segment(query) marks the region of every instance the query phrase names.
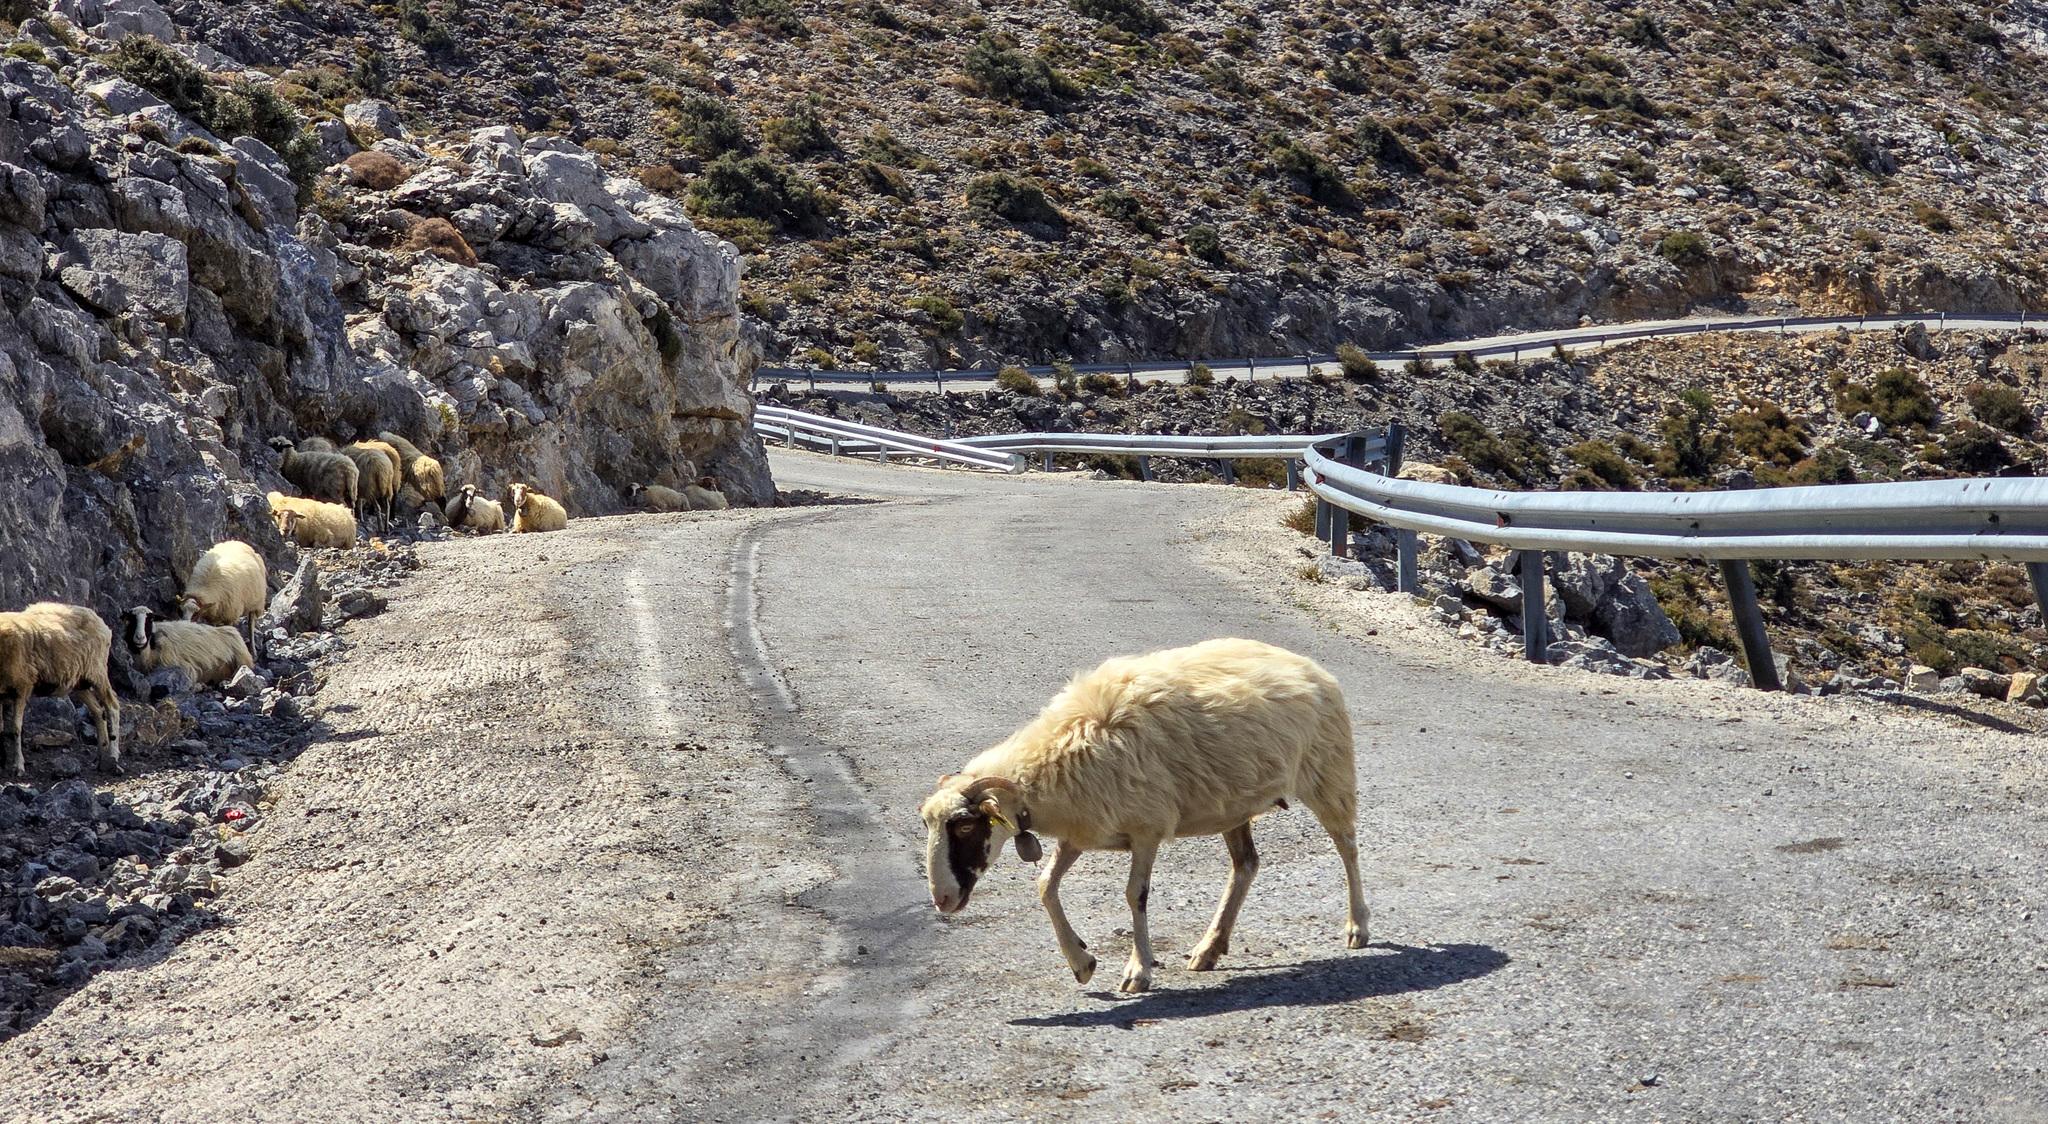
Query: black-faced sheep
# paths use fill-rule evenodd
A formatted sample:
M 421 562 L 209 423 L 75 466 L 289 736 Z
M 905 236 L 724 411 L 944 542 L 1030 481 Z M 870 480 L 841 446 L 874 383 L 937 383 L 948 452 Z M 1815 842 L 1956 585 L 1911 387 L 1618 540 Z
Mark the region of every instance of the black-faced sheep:
M 1128 850 L 1132 857 L 1127 889 L 1135 945 L 1119 990 L 1135 993 L 1151 987 L 1153 958 L 1147 920 L 1150 872 L 1161 843 L 1179 836 L 1223 834 L 1233 868 L 1214 921 L 1187 961 L 1190 970 L 1208 970 L 1223 953 L 1257 865 L 1249 821 L 1293 798 L 1305 803 L 1336 843 L 1350 889 L 1345 945 L 1357 949 L 1367 942 L 1368 912 L 1361 891 L 1355 840 L 1355 774 L 1350 722 L 1339 685 L 1323 668 L 1307 658 L 1252 640 L 1222 639 L 1147 655 L 1114 659 L 1075 679 L 1025 727 L 941 781 L 920 810 L 928 831 L 928 875 L 934 906 L 942 913 L 958 912 L 1006 840 L 1016 838 L 1020 856 L 1034 862 L 1040 851 L 1033 830 L 1055 837 L 1054 855 L 1039 879 L 1039 894 L 1076 980 L 1088 981 L 1097 962 L 1069 926 L 1057 896 L 1060 879 L 1084 850 Z
M 565 508 L 555 500 L 522 483 L 511 484 L 509 507 L 513 510 L 512 533 L 528 533 L 557 531 L 565 529 L 568 517 Z
M 402 478 L 400 455 L 394 447 L 381 441 L 356 442 L 341 449 L 340 453 L 353 461 L 359 470 L 359 500 L 356 509 L 359 520 L 368 512 L 376 512 L 380 519 L 379 527 L 389 530 L 392 518 L 392 504 L 398 493 Z
M 379 434 L 379 439 L 397 450 L 401 458 L 404 483 L 417 489 L 423 500 L 439 503 L 446 498 L 445 478 L 442 466 L 438 460 L 426 454 L 405 438 L 397 434 L 386 431 Z
M 352 459 L 335 452 L 316 452 L 300 451 L 290 439 L 279 437 L 271 440 L 270 445 L 282 454 L 279 466 L 279 473 L 309 497 L 341 504 L 354 510 L 358 500 L 360 470 Z
M 464 485 L 447 503 L 444 514 L 450 528 L 466 528 L 481 533 L 496 533 L 505 531 L 506 526 L 503 506 L 496 501 L 481 497 L 475 485 Z
M 182 619 L 189 621 L 196 619 L 208 624 L 238 626 L 247 622 L 253 643 L 253 622 L 267 607 L 269 593 L 267 567 L 255 550 L 245 542 L 227 540 L 212 546 L 194 565 L 178 605 Z
M 21 612 L 0 613 L 0 699 L 13 698 L 10 728 L 13 737 L 7 758 L 7 771 L 16 778 L 26 773 L 21 737 L 28 700 L 35 695 L 51 695 L 68 699 L 83 688 L 84 700 L 94 719 L 104 770 L 120 774 L 120 706 L 106 675 L 113 631 L 89 608 L 46 602 L 31 605 Z
M 195 685 L 212 685 L 231 679 L 239 668 L 255 666 L 250 649 L 236 629 L 187 621 L 162 619 L 146 606 L 135 606 L 122 615 L 123 636 L 138 669 L 147 674 L 162 667 L 181 667 Z
M 352 547 L 356 540 L 356 521 L 350 509 L 341 505 L 296 497 L 289 497 L 274 491 L 269 494 L 269 501 L 280 535 L 302 547 Z

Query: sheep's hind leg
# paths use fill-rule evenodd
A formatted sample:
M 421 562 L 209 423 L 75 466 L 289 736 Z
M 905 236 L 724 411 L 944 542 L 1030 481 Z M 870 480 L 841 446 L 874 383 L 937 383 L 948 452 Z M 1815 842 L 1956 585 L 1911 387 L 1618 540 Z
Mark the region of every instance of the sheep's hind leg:
M 1056 841 L 1052 861 L 1041 874 L 1038 881 L 1039 896 L 1053 926 L 1061 950 L 1079 984 L 1086 984 L 1093 974 L 1097 963 L 1096 958 L 1086 951 L 1086 945 L 1074 932 L 1065 915 L 1058 896 L 1059 883 L 1064 874 L 1082 854 L 1081 850 L 1063 841 Z
M 15 694 L 8 730 L 11 734 L 6 762 L 7 771 L 10 776 L 20 777 L 26 774 L 22 734 L 26 707 L 31 693 L 25 690 Z
M 1229 951 L 1229 942 L 1238 914 L 1258 868 L 1258 858 L 1253 841 L 1250 822 L 1222 834 L 1232 863 L 1231 872 L 1211 926 L 1190 956 L 1186 966 L 1191 971 L 1211 970 L 1218 960 Z
M 1133 840 L 1130 848 L 1131 868 L 1127 885 L 1127 901 L 1132 911 L 1133 949 L 1119 991 L 1125 993 L 1135 993 L 1151 990 L 1154 955 L 1149 935 L 1148 912 L 1150 874 L 1156 858 L 1159 842 Z
M 95 682 L 85 692 L 86 706 L 94 721 L 103 771 L 120 776 L 124 773 L 120 753 L 120 711 L 118 699 L 109 685 Z

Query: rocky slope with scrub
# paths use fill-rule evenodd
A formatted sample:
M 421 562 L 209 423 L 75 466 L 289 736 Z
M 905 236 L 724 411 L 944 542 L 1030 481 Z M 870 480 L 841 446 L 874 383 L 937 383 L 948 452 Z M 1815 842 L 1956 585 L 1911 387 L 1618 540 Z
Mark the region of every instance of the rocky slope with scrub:
M 528 481 L 582 513 L 622 509 L 631 482 L 684 482 L 713 473 L 736 502 L 773 502 L 742 385 L 754 355 L 742 342 L 736 302 L 740 263 L 732 246 L 698 231 L 676 204 L 604 172 L 594 155 L 566 141 L 479 127 L 452 148 L 411 138 L 388 105 L 356 104 L 345 121 L 299 115 L 269 77 L 186 37 L 151 0 L 8 6 L 19 33 L 0 58 L 6 122 L 0 136 L 0 396 L 0 607 L 49 598 L 90 604 L 108 618 L 133 603 L 167 604 L 200 552 L 222 538 L 247 539 L 282 567 L 291 556 L 272 528 L 264 493 L 283 486 L 269 438 L 319 435 L 347 441 L 395 430 L 447 462 L 450 486 Z
M 1818 311 L 2043 307 L 2041 119 L 2048 17 L 2038 4 L 1642 0 L 1631 4 L 1514 0 L 1362 8 L 1316 0 L 1152 4 L 1144 0 L 1019 0 L 963 5 L 931 0 L 582 0 L 568 4 L 320 0 L 278 6 L 183 0 L 167 7 L 183 34 L 271 70 L 300 105 L 333 111 L 367 91 L 390 95 L 416 129 L 454 136 L 498 120 L 578 139 L 620 173 L 676 195 L 751 254 L 746 301 L 774 361 L 893 368 L 1141 357 L 1275 355 L 1473 335 L 1497 329 L 1676 314 L 1699 307 Z

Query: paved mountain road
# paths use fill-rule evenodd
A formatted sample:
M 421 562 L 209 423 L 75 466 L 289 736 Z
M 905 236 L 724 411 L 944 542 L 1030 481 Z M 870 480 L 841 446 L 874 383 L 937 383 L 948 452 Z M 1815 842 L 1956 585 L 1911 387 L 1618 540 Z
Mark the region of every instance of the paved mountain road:
M 102 975 L 49 1019 L 0 1048 L 0 1119 L 126 1120 L 1367 1120 L 2037 1120 L 2048 1114 L 2048 949 L 2043 946 L 2044 786 L 2033 740 L 1856 702 L 1725 693 L 1704 683 L 1644 684 L 1528 666 L 1455 642 L 1396 598 L 1302 581 L 1282 497 L 1242 490 L 888 468 L 776 451 L 777 482 L 881 502 L 721 515 L 578 521 L 566 533 L 439 545 L 322 694 L 338 738 L 302 757 L 259 851 L 218 905 L 229 922 L 152 963 Z M 1180 840 L 1163 851 L 1152 890 L 1159 991 L 1115 998 L 1113 972 L 1078 989 L 1063 966 L 1022 864 L 1008 855 L 959 917 L 938 919 L 924 898 L 916 806 L 933 782 L 1028 717 L 1068 676 L 1105 656 L 1229 633 L 1313 654 L 1344 682 L 1358 727 L 1362 849 L 1374 947 L 1342 950 L 1342 874 L 1325 836 L 1299 808 L 1258 822 L 1261 868 L 1222 971 L 1190 975 L 1178 963 L 1206 923 L 1227 867 L 1219 840 Z M 1066 882 L 1069 915 L 1106 966 L 1126 955 L 1122 856 L 1087 856 Z

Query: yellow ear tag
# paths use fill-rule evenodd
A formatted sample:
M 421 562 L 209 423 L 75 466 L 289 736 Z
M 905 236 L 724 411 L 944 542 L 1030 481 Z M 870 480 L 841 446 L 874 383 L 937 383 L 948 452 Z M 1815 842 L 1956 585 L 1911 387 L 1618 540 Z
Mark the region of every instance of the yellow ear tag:
M 1018 830 L 1017 826 L 1001 812 L 1000 808 L 990 802 L 987 814 L 992 821 L 1014 832 Z

